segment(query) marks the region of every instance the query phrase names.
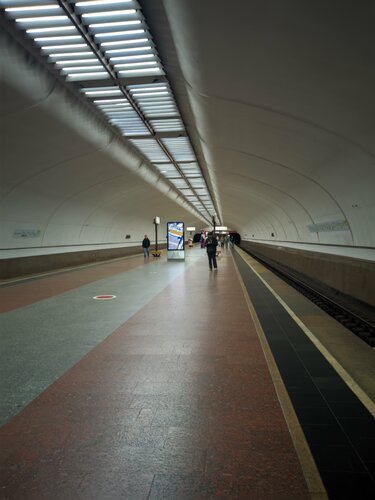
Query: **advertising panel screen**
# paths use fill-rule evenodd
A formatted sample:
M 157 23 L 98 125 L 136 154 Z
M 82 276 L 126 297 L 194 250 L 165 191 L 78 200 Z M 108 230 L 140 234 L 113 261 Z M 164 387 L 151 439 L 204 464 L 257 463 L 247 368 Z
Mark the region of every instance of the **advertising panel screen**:
M 167 250 L 184 250 L 184 222 L 167 222 Z

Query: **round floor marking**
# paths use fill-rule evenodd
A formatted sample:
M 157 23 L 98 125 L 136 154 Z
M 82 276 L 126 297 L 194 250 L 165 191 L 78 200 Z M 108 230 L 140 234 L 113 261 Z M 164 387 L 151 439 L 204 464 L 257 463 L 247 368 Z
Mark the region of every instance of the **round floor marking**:
M 100 300 L 108 300 L 116 298 L 116 296 L 114 295 L 96 295 L 98 296 L 94 296 L 93 299 Z

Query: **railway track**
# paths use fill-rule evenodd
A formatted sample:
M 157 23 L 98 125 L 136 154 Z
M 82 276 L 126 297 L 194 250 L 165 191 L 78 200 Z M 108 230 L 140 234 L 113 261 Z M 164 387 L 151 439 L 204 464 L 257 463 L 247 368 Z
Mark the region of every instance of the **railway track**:
M 276 263 L 247 250 L 242 248 L 251 256 L 286 282 L 305 296 L 324 311 L 373 348 L 375 347 L 375 324 L 372 318 L 367 317 L 366 313 L 362 313 L 352 310 L 341 303 L 339 299 L 334 299 L 323 292 L 318 290 L 295 274 L 291 272 L 284 267 Z

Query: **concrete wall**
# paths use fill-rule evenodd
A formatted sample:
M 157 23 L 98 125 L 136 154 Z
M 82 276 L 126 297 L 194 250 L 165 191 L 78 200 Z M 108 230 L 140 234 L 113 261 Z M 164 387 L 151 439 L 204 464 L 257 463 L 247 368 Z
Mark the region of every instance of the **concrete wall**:
M 132 255 L 141 254 L 142 250 L 140 246 L 106 249 L 69 252 L 55 254 L 31 256 L 27 257 L 9 258 L 0 260 L 0 279 L 7 279 L 50 271 L 103 261 Z M 158 244 L 158 248 L 166 248 L 166 244 Z M 154 245 L 150 246 L 153 250 Z
M 241 247 L 252 252 L 260 257 L 264 257 L 298 272 L 312 279 L 318 283 L 322 283 L 344 294 L 355 298 L 370 305 L 375 306 L 375 263 L 367 260 L 353 258 L 311 251 L 307 251 L 279 246 L 276 247 L 265 244 L 242 241 Z

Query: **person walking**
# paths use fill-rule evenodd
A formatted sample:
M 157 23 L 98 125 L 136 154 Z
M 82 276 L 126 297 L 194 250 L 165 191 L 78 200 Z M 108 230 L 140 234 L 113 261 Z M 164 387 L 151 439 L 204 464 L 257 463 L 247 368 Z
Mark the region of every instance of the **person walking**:
M 144 253 L 144 258 L 149 258 L 149 254 L 150 240 L 149 240 L 147 235 L 145 235 L 143 240 L 142 242 L 142 246 Z
M 206 240 L 206 249 L 208 257 L 209 265 L 210 270 L 212 270 L 212 265 L 214 269 L 217 269 L 216 253 L 216 249 L 218 245 L 218 242 L 213 232 L 210 232 Z

